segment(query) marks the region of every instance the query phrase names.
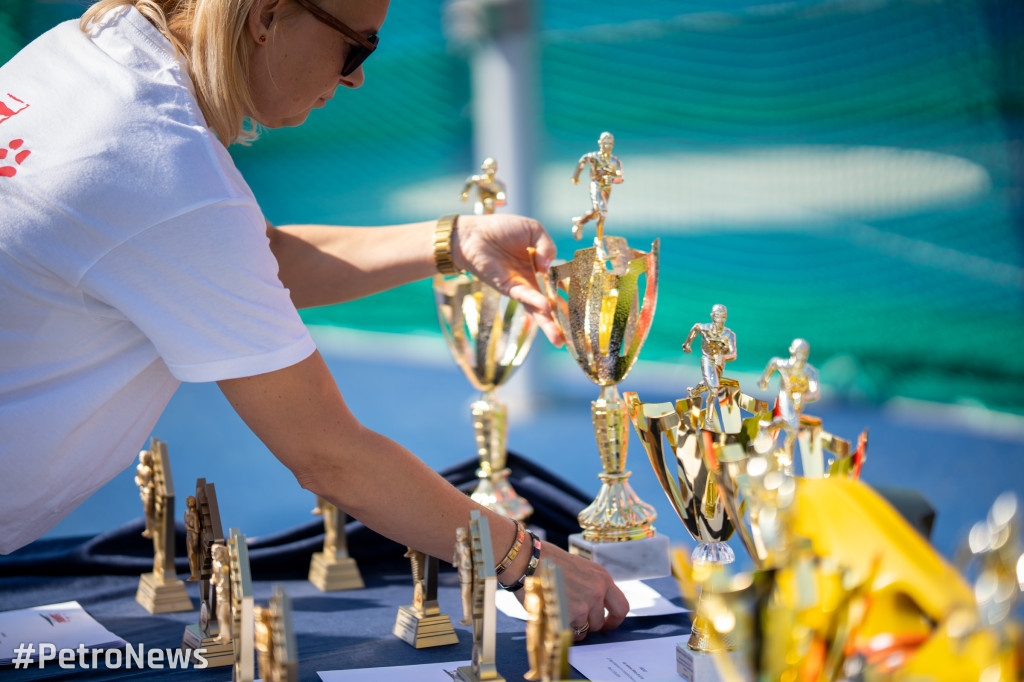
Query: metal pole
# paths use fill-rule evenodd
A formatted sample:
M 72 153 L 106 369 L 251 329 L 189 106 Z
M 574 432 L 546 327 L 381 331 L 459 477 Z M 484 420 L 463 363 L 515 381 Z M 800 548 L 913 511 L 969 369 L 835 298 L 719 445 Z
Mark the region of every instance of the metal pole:
M 538 170 L 535 157 L 537 117 L 537 61 L 535 51 L 535 0 L 448 0 L 445 9 L 445 28 L 452 47 L 466 54 L 470 64 L 472 102 L 474 163 L 479 164 L 488 156 L 498 161 L 497 177 L 506 183 L 507 202 L 502 212 L 531 216 L 536 216 L 534 184 Z M 513 419 L 528 418 L 536 401 L 530 399 L 536 388 L 538 351 L 534 350 L 504 388 L 503 397 Z

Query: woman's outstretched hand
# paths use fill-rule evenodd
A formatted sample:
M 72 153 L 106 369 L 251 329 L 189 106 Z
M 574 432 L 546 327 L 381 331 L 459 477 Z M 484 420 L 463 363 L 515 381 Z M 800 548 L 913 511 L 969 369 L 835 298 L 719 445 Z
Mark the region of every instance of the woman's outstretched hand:
M 567 552 L 549 543 L 543 543 L 542 560 L 552 561 L 560 566 L 567 600 L 569 621 L 573 629 L 575 639 L 582 640 L 588 632 L 609 631 L 616 628 L 622 623 L 630 608 L 627 599 L 604 568 L 595 562 Z
M 554 319 L 551 305 L 537 283 L 529 250 L 535 248 L 537 268 L 545 273 L 555 256 L 555 245 L 542 225 L 535 220 L 517 215 L 494 214 L 481 216 L 465 215 L 459 217 L 452 240 L 452 253 L 456 266 L 472 273 L 479 279 L 520 303 L 531 313 L 546 336 L 557 347 L 564 343 L 562 332 Z

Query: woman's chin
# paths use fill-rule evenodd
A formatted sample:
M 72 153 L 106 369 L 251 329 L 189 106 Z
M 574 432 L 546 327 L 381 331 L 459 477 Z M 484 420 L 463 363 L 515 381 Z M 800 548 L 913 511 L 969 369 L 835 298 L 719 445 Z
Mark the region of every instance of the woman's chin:
M 272 118 L 266 117 L 253 117 L 261 127 L 272 129 L 284 127 L 294 127 L 300 125 L 306 121 L 311 110 L 308 110 L 299 114 L 295 114 L 288 116 L 276 117 Z

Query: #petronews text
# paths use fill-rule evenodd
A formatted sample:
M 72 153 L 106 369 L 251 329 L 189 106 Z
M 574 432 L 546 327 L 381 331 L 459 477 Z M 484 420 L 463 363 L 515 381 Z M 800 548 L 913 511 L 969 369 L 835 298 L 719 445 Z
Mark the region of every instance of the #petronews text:
M 40 668 L 44 668 L 47 662 L 56 661 L 60 669 L 92 669 L 100 667 L 100 660 L 107 669 L 164 669 L 189 668 L 204 669 L 208 667 L 208 662 L 204 655 L 206 650 L 202 648 L 193 650 L 167 649 L 151 649 L 147 651 L 144 644 L 140 644 L 137 649 L 130 644 L 126 644 L 126 650 L 88 648 L 82 643 L 76 649 L 64 648 L 58 650 L 53 643 L 22 643 L 14 649 L 15 657 L 13 661 L 15 669 L 26 668 L 35 661 L 34 655 L 38 646 L 38 663 Z

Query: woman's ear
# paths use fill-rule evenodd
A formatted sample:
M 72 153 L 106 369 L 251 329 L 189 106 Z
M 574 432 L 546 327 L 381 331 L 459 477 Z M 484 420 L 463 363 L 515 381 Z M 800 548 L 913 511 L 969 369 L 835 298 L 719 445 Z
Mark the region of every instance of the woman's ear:
M 252 39 L 256 42 L 261 44 L 265 43 L 276 14 L 282 1 L 280 0 L 254 0 L 249 12 L 247 26 Z

